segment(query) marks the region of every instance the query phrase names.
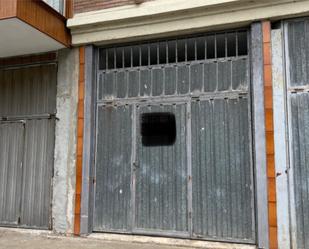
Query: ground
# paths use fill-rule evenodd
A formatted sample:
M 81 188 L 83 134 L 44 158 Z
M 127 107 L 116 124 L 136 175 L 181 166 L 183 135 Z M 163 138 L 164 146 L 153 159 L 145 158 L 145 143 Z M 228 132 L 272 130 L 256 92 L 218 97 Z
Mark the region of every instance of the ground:
M 0 248 L 3 249 L 63 249 L 71 248 L 78 249 L 146 249 L 180 249 L 180 247 L 158 245 L 129 242 L 104 241 L 95 239 L 79 238 L 67 237 L 44 233 L 43 234 L 35 233 L 20 232 L 8 230 L 0 230 Z
M 53 234 L 52 232 L 48 232 L 33 230 L 16 229 L 4 228 L 0 228 L 0 249 L 72 249 L 148 249 L 177 249 L 192 248 L 219 249 L 251 249 L 256 247 L 233 244 L 227 244 L 208 242 L 195 241 L 161 238 L 137 236 L 129 236 L 102 234 L 93 235 L 85 238 L 77 237 L 67 237 Z

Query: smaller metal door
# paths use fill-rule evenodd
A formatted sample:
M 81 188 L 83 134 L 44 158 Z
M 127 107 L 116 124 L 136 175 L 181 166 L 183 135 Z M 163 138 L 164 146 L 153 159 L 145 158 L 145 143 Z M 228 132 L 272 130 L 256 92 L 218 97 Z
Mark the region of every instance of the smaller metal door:
M 177 234 L 182 234 L 187 237 L 189 233 L 188 222 L 188 189 L 187 148 L 187 104 L 161 104 L 143 105 L 137 107 L 136 129 L 136 147 L 135 180 L 136 184 L 135 189 L 135 223 L 134 228 L 136 232 L 144 233 L 148 231 L 152 233 Z M 163 136 L 176 136 L 171 140 L 167 137 L 160 137 L 159 142 L 156 144 L 155 136 L 159 136 L 158 132 L 152 136 L 143 129 L 149 129 L 151 134 L 156 129 L 160 129 L 159 122 L 166 122 L 161 119 L 175 119 L 166 121 L 175 124 L 169 124 L 176 127 L 168 127 L 170 134 L 166 134 L 166 128 L 161 127 Z M 147 135 L 152 141 L 145 141 Z M 146 127 L 142 127 L 143 122 L 147 122 Z M 173 134 L 175 128 L 175 134 Z
M 20 122 L 9 122 L 5 123 L 0 123 L 0 225 L 17 225 L 19 222 L 21 201 L 22 171 L 23 152 L 24 144 L 24 123 Z
M 132 106 L 123 105 L 121 106 L 98 106 L 98 117 L 96 159 L 96 181 L 95 186 L 96 192 L 95 194 L 94 231 L 108 231 L 127 232 L 131 230 L 131 172 L 132 124 Z

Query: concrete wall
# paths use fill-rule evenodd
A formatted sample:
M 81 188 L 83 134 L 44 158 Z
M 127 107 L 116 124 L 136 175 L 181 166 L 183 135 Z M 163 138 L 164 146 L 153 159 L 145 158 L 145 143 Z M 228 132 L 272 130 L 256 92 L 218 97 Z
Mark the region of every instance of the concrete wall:
M 194 32 L 203 32 L 248 26 L 254 21 L 267 19 L 272 20 L 278 20 L 291 17 L 309 15 L 309 0 L 296 1 L 290 0 L 274 0 L 270 1 L 262 0 L 258 1 L 240 0 L 196 0 L 192 1 L 182 0 L 156 0 L 154 1 L 147 1 L 139 5 L 133 5 L 104 9 L 77 14 L 75 14 L 73 18 L 68 20 L 68 27 L 71 31 L 73 45 L 92 44 L 104 45 L 152 39 L 178 35 L 192 34 Z
M 78 49 L 65 49 L 60 51 L 58 57 L 57 109 L 57 116 L 55 146 L 55 159 L 54 168 L 52 213 L 53 221 L 53 230 L 58 233 L 64 233 L 68 234 L 73 233 L 74 219 L 74 202 L 76 169 L 76 153 L 77 115 L 78 93 L 78 88 L 79 54 Z

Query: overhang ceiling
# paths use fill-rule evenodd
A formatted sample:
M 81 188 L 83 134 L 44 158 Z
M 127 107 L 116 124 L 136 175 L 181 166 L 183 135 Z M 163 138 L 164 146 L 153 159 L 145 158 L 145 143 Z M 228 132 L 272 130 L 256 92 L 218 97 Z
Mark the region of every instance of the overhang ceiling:
M 40 53 L 58 50 L 65 47 L 65 46 L 49 36 L 34 28 L 26 23 L 22 21 L 17 18 L 9 18 L 11 19 L 0 20 L 0 58 L 31 54 Z

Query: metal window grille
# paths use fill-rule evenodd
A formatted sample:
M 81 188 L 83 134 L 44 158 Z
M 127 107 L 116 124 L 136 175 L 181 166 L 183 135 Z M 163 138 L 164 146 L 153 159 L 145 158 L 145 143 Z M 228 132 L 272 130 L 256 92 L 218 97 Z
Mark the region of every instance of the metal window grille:
M 248 54 L 247 35 L 247 31 L 241 31 L 218 33 L 207 35 L 181 39 L 167 40 L 136 44 L 128 46 L 122 46 L 110 48 L 103 48 L 100 50 L 99 67 L 100 70 L 107 70 L 148 66 L 203 60 L 208 60 L 241 56 Z

